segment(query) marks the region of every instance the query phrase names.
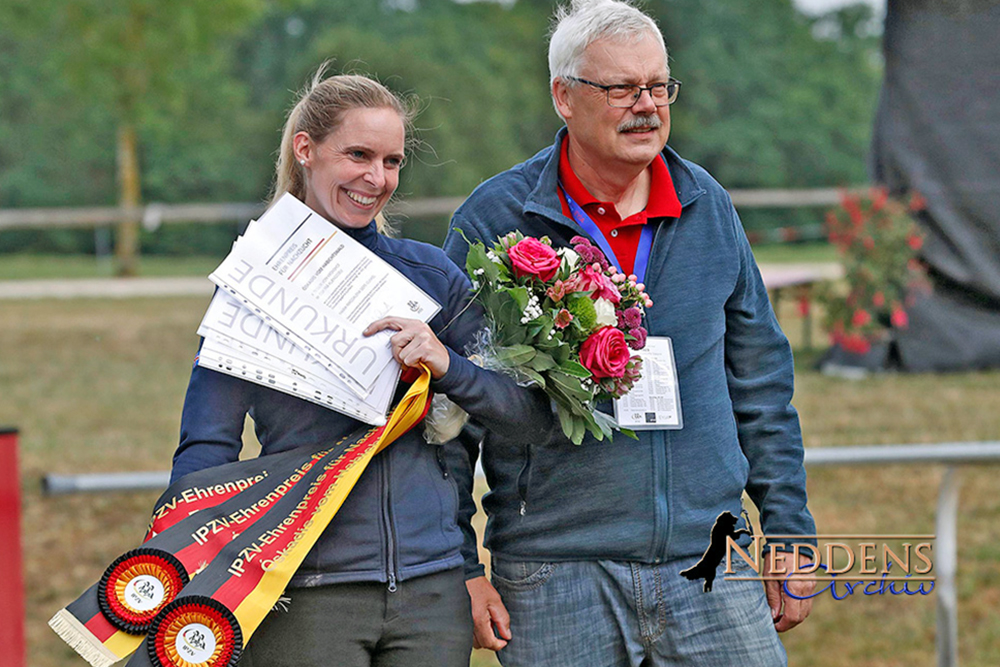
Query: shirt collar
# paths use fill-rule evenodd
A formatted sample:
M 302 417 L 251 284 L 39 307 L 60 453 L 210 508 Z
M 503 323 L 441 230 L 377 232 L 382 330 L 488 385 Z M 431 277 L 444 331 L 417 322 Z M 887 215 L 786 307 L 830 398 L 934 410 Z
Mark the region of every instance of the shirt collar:
M 668 168 L 661 153 L 652 162 L 649 168 L 651 177 L 649 198 L 645 210 L 647 218 L 672 217 L 679 217 L 682 209 L 679 198 Z M 566 192 L 581 206 L 598 203 L 611 206 L 611 202 L 601 202 L 590 193 L 574 173 L 568 160 L 568 147 L 570 139 L 567 135 L 561 146 L 558 172 L 560 181 Z

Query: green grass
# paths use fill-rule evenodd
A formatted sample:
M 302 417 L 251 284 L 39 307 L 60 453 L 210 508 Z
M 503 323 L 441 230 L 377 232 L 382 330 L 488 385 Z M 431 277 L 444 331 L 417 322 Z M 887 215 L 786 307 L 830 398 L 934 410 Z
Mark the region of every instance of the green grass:
M 6 280 L 111 277 L 115 275 L 115 266 L 112 259 L 98 259 L 91 255 L 60 255 L 0 254 L 0 280 Z M 140 258 L 139 276 L 207 276 L 221 261 L 222 257 L 196 256 L 182 257 L 147 255 Z M 833 247 L 823 243 L 805 243 L 801 244 L 768 244 L 753 247 L 758 263 L 804 263 L 837 261 L 838 257 Z
M 9 280 L 111 277 L 115 275 L 115 266 L 112 259 L 99 259 L 90 255 L 64 255 L 0 254 L 0 280 Z M 201 256 L 181 257 L 159 256 L 145 256 L 140 259 L 139 276 L 206 276 L 221 262 L 222 257 L 205 257 Z
M 140 540 L 155 493 L 42 497 L 38 482 L 45 472 L 65 473 L 167 469 L 177 440 L 181 405 L 197 339 L 194 333 L 208 298 L 163 299 L 4 302 L 0 328 L 0 387 L 0 424 L 20 427 L 20 470 L 23 494 L 22 534 L 27 597 L 28 664 L 37 667 L 69 667 L 83 664 L 45 625 L 49 617 L 96 580 L 108 563 Z M 999 439 L 1000 433 L 1000 372 L 922 375 L 882 375 L 855 382 L 821 376 L 810 369 L 814 357 L 800 356 L 795 403 L 800 412 L 807 447 Z M 841 601 L 820 597 L 808 622 L 783 636 L 792 665 L 885 667 L 934 665 L 934 593 L 927 597 L 855 597 Z M 941 466 L 816 468 L 809 475 L 810 504 L 821 532 L 873 533 L 932 532 Z M 960 658 L 964 667 L 1000 665 L 1000 543 L 997 539 L 1000 508 L 995 466 L 971 466 L 961 471 L 958 572 Z M 497 664 L 491 655 L 478 652 L 471 664 L 477 667 Z M 798 323 L 788 316 L 786 323 L 794 341 Z
M 812 263 L 835 262 L 839 261 L 839 255 L 835 247 L 827 243 L 812 242 L 808 243 L 772 244 L 759 244 L 753 246 L 753 253 L 758 263 Z

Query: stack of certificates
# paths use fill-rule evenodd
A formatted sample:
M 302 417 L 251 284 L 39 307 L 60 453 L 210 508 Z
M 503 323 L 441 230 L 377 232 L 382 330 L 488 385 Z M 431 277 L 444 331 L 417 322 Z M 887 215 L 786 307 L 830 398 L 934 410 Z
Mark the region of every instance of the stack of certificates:
M 389 341 L 393 331 L 384 331 L 367 338 L 361 334 L 370 322 L 392 315 L 429 321 L 441 306 L 389 264 L 292 196 L 285 194 L 235 242 L 231 253 L 209 277 L 219 287 L 197 332 L 205 338 L 197 364 L 303 398 L 371 424 L 383 424 L 399 377 L 400 367 L 392 357 Z

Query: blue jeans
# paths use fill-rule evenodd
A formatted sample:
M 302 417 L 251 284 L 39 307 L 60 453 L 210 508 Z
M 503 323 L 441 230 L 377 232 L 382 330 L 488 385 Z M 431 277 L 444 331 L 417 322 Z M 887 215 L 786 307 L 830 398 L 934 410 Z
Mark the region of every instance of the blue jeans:
M 787 656 L 774 628 L 761 582 L 725 580 L 721 567 L 711 592 L 702 592 L 702 581 L 689 581 L 678 574 L 695 563 L 700 557 L 683 558 L 656 565 L 616 561 L 522 562 L 493 557 L 492 580 L 511 616 L 512 641 L 498 654 L 503 667 L 661 667 L 669 665 L 724 667 L 779 667 L 787 665 Z M 754 576 L 748 565 L 733 563 L 737 575 Z

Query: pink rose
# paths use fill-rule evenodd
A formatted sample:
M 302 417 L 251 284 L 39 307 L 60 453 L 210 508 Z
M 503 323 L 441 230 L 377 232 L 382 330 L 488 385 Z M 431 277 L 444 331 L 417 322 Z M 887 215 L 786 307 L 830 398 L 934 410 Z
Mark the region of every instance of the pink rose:
M 610 277 L 601 272 L 599 286 L 592 296 L 593 299 L 604 298 L 614 304 L 620 303 L 621 299 L 621 295 L 617 287 Z
M 630 359 L 630 353 L 623 332 L 615 327 L 605 326 L 590 335 L 583 343 L 580 350 L 580 363 L 590 371 L 595 378 L 618 378 L 623 376 Z
M 561 261 L 553 248 L 531 237 L 527 237 L 509 248 L 508 254 L 514 269 L 515 274 L 519 277 L 532 276 L 544 281 L 548 281 L 552 279 L 559 268 Z
M 614 304 L 621 302 L 621 296 L 616 286 L 609 277 L 599 270 L 594 269 L 592 265 L 588 265 L 565 281 L 565 292 L 590 292 L 593 299 L 604 298 Z

